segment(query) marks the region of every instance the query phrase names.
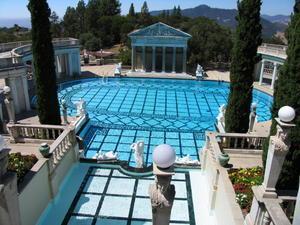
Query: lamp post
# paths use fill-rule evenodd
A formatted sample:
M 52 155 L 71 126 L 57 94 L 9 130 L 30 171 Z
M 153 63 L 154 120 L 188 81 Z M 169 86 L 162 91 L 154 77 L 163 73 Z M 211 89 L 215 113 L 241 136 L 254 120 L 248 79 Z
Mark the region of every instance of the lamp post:
M 262 186 L 263 190 L 263 197 L 276 198 L 277 196 L 275 187 L 277 182 L 287 153 L 290 147 L 290 142 L 289 135 L 291 128 L 295 126 L 292 122 L 295 117 L 295 110 L 289 106 L 285 106 L 279 109 L 278 116 L 280 118 L 275 118 L 277 125 L 277 132 L 275 136 L 271 136 L 270 139 L 268 152 L 265 170 L 264 179 Z
M 149 194 L 151 202 L 152 208 L 152 225 L 168 225 L 170 221 L 171 210 L 172 208 L 175 196 L 175 186 L 171 184 L 172 175 L 175 175 L 173 165 L 176 158 L 176 154 L 174 150 L 171 146 L 166 144 L 163 144 L 156 147 L 153 152 L 153 173 L 155 176 L 155 184 L 151 184 L 149 187 Z

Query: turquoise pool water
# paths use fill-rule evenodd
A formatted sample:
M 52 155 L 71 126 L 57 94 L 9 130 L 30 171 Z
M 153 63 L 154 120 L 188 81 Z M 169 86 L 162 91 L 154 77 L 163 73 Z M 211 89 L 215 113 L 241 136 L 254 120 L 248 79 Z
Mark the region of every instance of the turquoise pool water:
M 126 161 L 130 164 L 134 164 L 134 158 L 129 145 L 138 140 L 145 140 L 146 165 L 152 164 L 152 152 L 155 146 L 164 143 L 170 144 L 176 151 L 177 156 L 184 157 L 182 156 L 190 155 L 192 159 L 199 159 L 198 150 L 204 145 L 204 135 L 206 130 L 215 130 L 214 124 L 220 105 L 227 103 L 229 88 L 229 84 L 225 82 L 164 79 L 122 78 L 110 78 L 106 83 L 101 79 L 94 78 L 92 79 L 86 79 L 64 83 L 60 87 L 59 96 L 60 100 L 66 99 L 69 109 L 68 113 L 71 115 L 76 115 L 76 108 L 75 103 L 82 99 L 86 100 L 90 120 L 80 134 L 83 137 L 86 148 L 85 157 L 91 158 L 99 151 L 105 152 L 110 151 L 118 152 L 120 160 Z M 257 112 L 259 121 L 265 121 L 270 119 L 270 109 L 272 102 L 272 97 L 258 90 L 254 90 L 253 97 L 253 102 L 256 102 L 258 106 Z

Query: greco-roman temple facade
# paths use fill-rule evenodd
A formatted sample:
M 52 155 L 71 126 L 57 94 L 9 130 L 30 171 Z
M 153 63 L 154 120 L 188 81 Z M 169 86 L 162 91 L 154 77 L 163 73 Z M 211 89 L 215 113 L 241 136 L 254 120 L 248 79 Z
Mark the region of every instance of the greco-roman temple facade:
M 157 73 L 186 73 L 187 49 L 187 43 L 191 36 L 191 35 L 169 26 L 160 22 L 147 27 L 133 32 L 128 35 L 131 39 L 132 53 L 132 65 L 131 72 L 148 73 L 148 72 Z
M 275 83 L 278 78 L 279 70 L 280 68 L 284 63 L 287 57 L 286 51 L 288 46 L 280 45 L 266 44 L 262 44 L 258 49 L 257 54 L 261 56 L 261 61 L 257 64 L 255 73 L 255 77 L 256 79 L 259 83 L 259 85 L 265 85 L 270 86 L 271 89 L 275 89 L 274 88 Z

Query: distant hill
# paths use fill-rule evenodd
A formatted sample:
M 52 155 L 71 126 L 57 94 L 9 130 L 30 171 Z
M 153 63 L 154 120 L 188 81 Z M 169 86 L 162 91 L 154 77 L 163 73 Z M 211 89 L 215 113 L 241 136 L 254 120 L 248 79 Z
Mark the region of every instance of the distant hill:
M 279 23 L 288 25 L 288 24 L 290 21 L 290 16 L 282 15 L 277 15 L 273 16 L 265 15 L 266 14 L 262 15 L 263 18 L 273 23 Z
M 31 23 L 30 18 L 18 18 L 14 19 L 10 18 L 0 18 L 0 27 L 5 27 L 9 28 L 14 26 L 14 24 L 16 24 L 22 27 L 31 28 Z
M 236 22 L 235 18 L 237 14 L 237 10 L 235 9 L 226 9 L 212 8 L 206 5 L 200 5 L 194 8 L 183 9 L 182 11 L 182 15 L 192 18 L 200 17 L 206 17 L 210 19 L 214 20 L 221 25 L 223 25 L 229 27 L 233 29 L 236 27 Z M 270 37 L 278 32 L 284 32 L 287 27 L 287 23 L 282 23 L 282 20 L 279 20 L 284 18 L 284 16 L 280 17 L 276 18 L 278 17 L 267 16 L 271 21 L 265 19 L 267 15 L 263 15 L 261 21 L 263 28 L 263 35 L 267 37 Z M 154 15 L 158 15 L 163 11 L 161 10 L 159 11 L 152 11 L 151 14 Z M 173 9 L 170 10 L 170 14 L 171 13 Z

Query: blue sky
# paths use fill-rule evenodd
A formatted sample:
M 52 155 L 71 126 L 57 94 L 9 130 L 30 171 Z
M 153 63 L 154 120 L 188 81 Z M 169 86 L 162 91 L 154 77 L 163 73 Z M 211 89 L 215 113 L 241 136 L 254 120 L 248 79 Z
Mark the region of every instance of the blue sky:
M 201 4 L 206 4 L 212 7 L 223 8 L 236 8 L 236 4 L 237 0 L 148 0 L 147 2 L 150 10 L 155 10 L 173 8 L 174 5 L 180 5 L 182 9 L 187 8 L 193 7 L 197 6 Z M 26 6 L 29 0 L 0 0 L 0 18 L 25 18 L 29 17 L 29 13 Z M 280 14 L 289 15 L 292 11 L 294 0 L 263 0 L 262 13 L 272 15 Z M 78 0 L 48 0 L 51 9 L 57 12 L 60 17 L 63 16 L 65 11 L 68 6 L 76 6 Z M 130 4 L 133 2 L 137 11 L 139 11 L 144 0 L 121 0 L 122 8 L 122 14 L 127 14 Z M 86 3 L 89 0 L 85 0 Z

